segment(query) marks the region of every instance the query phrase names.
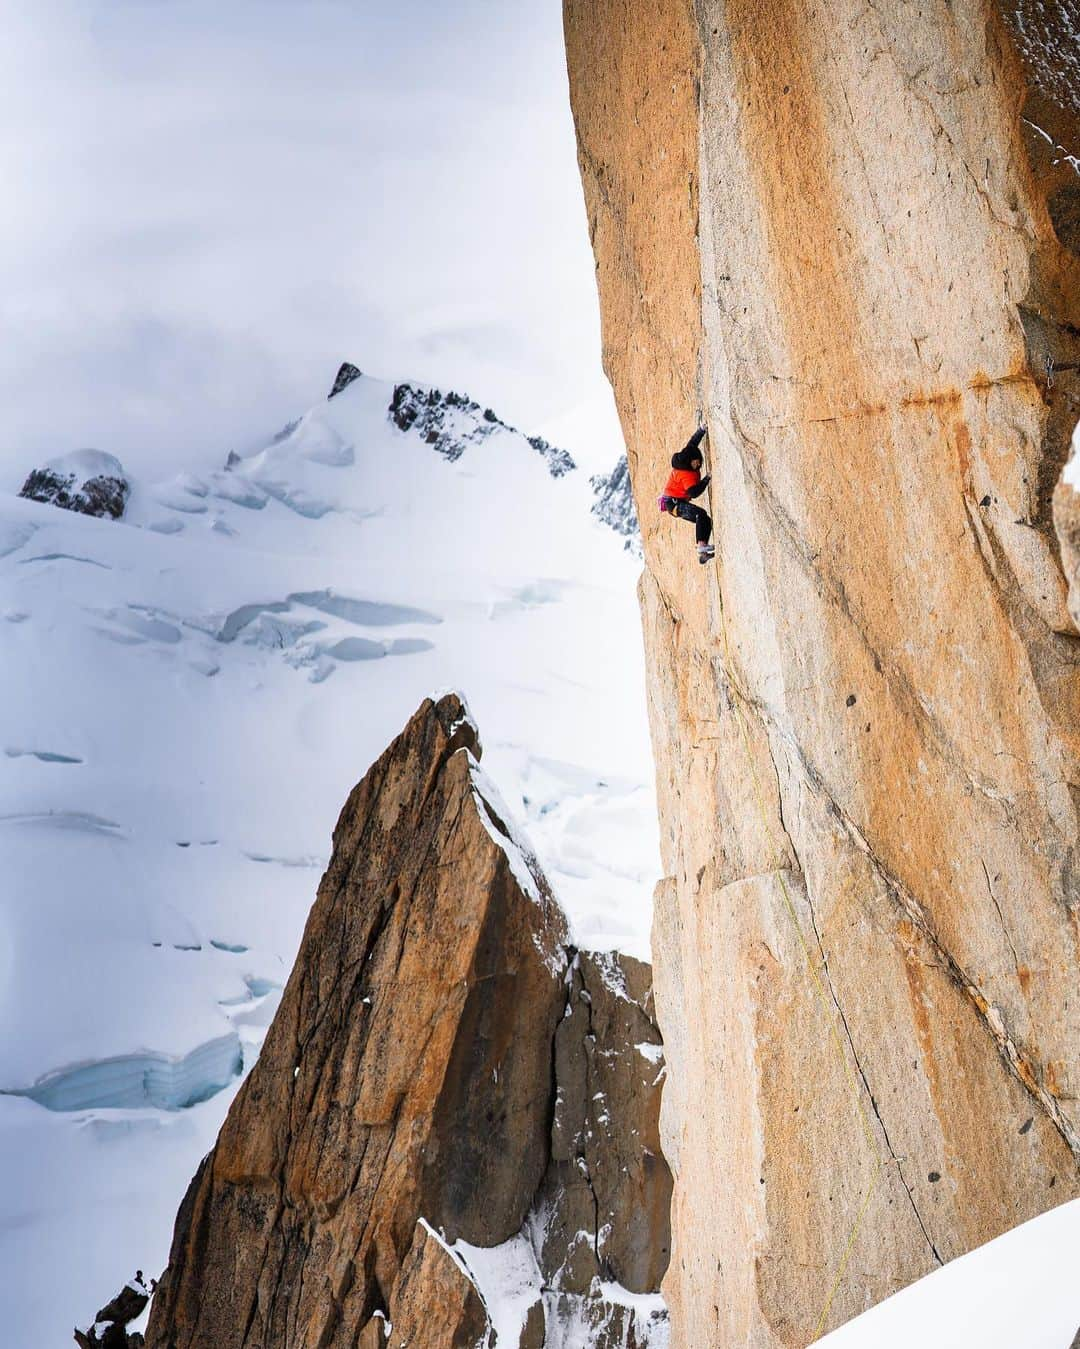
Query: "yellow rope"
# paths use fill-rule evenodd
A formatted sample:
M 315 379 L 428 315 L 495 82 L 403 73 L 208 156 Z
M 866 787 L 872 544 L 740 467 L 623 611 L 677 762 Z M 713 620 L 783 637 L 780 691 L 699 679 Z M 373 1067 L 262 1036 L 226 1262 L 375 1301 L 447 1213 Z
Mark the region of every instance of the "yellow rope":
M 777 874 L 786 908 L 793 924 L 830 1032 L 830 1036 L 844 1069 L 846 1080 L 856 1106 L 864 1135 L 876 1161 L 874 1173 L 852 1224 L 838 1268 L 809 1343 L 814 1343 L 821 1335 L 854 1248 L 857 1237 L 884 1166 L 880 1145 L 871 1127 L 851 1065 L 837 1029 L 836 1020 L 786 882 L 783 867 L 777 867 Z M 774 834 L 770 824 L 741 706 L 744 696 L 733 678 L 724 606 L 717 578 L 717 588 L 720 601 L 720 626 L 723 643 L 723 661 L 725 674 L 733 696 L 732 704 L 746 757 L 764 834 L 772 851 L 776 851 Z
M 838 1290 L 844 1274 L 864 1217 L 876 1188 L 884 1163 L 879 1151 L 876 1167 L 851 1229 L 837 1272 L 822 1309 L 809 1343 L 812 1344 L 819 1339 L 826 1323 L 835 1295 Z

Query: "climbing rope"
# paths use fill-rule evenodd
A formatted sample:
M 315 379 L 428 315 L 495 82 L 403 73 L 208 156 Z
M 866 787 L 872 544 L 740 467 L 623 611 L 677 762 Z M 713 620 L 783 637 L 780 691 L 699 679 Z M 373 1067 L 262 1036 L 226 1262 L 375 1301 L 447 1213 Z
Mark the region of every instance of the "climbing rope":
M 863 1221 L 886 1163 L 879 1142 L 872 1129 L 852 1067 L 837 1028 L 836 1019 L 785 878 L 785 868 L 777 866 L 776 872 L 786 909 L 793 925 L 819 1002 L 829 1028 L 830 1038 L 840 1060 L 868 1146 L 875 1159 L 874 1170 L 847 1237 L 840 1261 L 809 1343 L 813 1344 L 820 1338 L 855 1245 Z M 725 676 L 732 693 L 732 705 L 747 762 L 761 824 L 770 852 L 779 854 L 755 764 L 741 703 L 750 701 L 734 680 L 723 599 L 717 574 L 716 583 L 723 651 L 722 658 Z

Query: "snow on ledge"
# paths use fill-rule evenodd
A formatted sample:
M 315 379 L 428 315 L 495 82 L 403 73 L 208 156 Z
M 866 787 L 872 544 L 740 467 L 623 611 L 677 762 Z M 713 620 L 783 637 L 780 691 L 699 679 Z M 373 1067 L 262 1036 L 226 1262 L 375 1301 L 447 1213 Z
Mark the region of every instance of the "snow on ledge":
M 43 469 L 63 477 L 70 475 L 80 484 L 95 477 L 112 477 L 123 479 L 127 477 L 126 471 L 120 461 L 111 454 L 91 448 L 87 448 L 69 452 L 45 461 Z
M 1080 1279 L 1077 1272 L 1080 1249 L 1080 1199 L 1075 1199 L 1031 1220 L 949 1263 L 817 1341 L 825 1349 L 943 1349 L 969 1344 L 984 1349 L 1068 1349 L 1080 1325 Z
M 498 1345 L 517 1345 L 529 1310 L 540 1297 L 542 1279 L 533 1249 L 524 1231 L 498 1246 L 490 1248 L 476 1247 L 460 1239 L 451 1245 L 421 1217 L 420 1222 L 431 1236 L 446 1250 L 478 1290 L 495 1333 L 494 1342 Z

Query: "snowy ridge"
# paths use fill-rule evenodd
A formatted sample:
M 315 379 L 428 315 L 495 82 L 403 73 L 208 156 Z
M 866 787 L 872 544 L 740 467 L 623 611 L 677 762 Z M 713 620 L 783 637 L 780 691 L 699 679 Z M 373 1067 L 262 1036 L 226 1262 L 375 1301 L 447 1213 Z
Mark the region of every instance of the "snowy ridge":
M 475 401 L 453 391 L 443 393 L 438 389 L 403 383 L 395 386 L 389 408 L 389 416 L 403 433 L 414 429 L 435 450 L 451 461 L 458 460 L 470 445 L 481 443 L 498 430 L 518 435 L 516 429 L 507 425 L 489 408 L 482 409 Z M 560 477 L 576 469 L 576 463 L 567 451 L 554 447 L 541 436 L 524 437 L 527 444 L 545 460 L 552 477 Z
M 24 1159 L 0 1201 L 0 1258 L 29 1272 L 6 1306 L 13 1343 L 64 1342 L 72 1323 L 134 1269 L 163 1266 L 176 1205 L 234 1095 L 238 1056 L 250 1067 L 291 966 L 345 796 L 425 697 L 446 685 L 464 689 L 485 731 L 485 769 L 526 830 L 581 945 L 647 951 L 651 887 L 659 865 L 635 587 L 638 567 L 614 533 L 591 516 L 592 490 L 580 471 L 555 472 L 554 461 L 498 420 L 453 459 L 434 450 L 416 425 L 403 432 L 387 414 L 396 385 L 358 375 L 254 452 L 223 466 L 196 458 L 156 481 L 133 480 L 123 520 L 99 519 L 13 496 L 0 499 L 0 624 L 8 673 L 0 718 L 0 859 L 8 882 L 0 898 L 0 1090 L 26 1095 L 0 1095 L 0 1149 Z

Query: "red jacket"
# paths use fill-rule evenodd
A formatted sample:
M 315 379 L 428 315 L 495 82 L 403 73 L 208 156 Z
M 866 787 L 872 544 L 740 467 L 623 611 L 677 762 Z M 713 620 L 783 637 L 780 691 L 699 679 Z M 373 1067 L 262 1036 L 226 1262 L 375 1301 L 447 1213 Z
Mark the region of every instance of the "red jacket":
M 685 500 L 689 500 L 693 494 L 692 489 L 700 484 L 701 476 L 700 472 L 693 470 L 673 469 L 665 487 L 663 495 L 669 497 Z

